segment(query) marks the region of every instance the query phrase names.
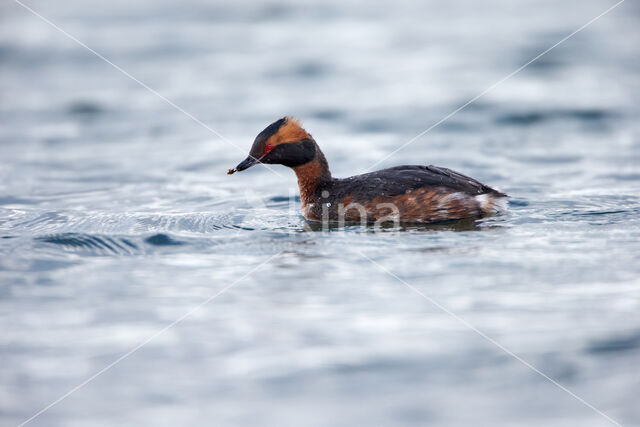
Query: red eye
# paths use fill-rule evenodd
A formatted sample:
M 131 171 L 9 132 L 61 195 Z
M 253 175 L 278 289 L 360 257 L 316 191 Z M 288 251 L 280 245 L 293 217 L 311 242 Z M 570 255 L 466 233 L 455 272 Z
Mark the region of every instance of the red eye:
M 267 146 L 266 144 L 265 151 L 265 152 L 269 152 L 274 148 L 273 145 L 269 144 Z

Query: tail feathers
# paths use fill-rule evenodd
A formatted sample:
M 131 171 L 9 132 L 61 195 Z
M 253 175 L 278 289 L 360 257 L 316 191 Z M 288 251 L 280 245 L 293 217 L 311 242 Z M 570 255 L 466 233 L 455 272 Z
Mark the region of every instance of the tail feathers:
M 502 193 L 493 194 L 491 193 L 486 193 L 474 197 L 478 202 L 483 213 L 485 215 L 497 214 L 505 212 L 508 208 L 508 200 L 507 196 Z

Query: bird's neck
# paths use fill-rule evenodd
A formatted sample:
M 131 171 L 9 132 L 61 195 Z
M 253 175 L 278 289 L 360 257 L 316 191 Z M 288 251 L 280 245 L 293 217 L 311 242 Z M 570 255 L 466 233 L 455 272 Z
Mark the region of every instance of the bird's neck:
M 330 182 L 332 178 L 326 158 L 316 143 L 316 154 L 312 160 L 302 165 L 298 166 L 292 168 L 296 174 L 300 192 L 301 201 L 303 205 L 314 203 L 314 197 L 317 187 L 324 183 Z

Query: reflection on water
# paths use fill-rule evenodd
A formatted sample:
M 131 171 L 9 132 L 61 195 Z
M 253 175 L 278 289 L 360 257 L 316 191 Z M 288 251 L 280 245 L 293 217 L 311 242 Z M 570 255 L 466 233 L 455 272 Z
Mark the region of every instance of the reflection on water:
M 510 211 L 504 216 L 428 225 L 323 228 L 300 217 L 295 176 L 285 168 L 258 168 L 230 177 L 224 172 L 244 158 L 256 133 L 285 113 L 301 117 L 326 154 L 336 178 L 360 172 L 612 5 L 603 1 L 454 2 L 320 2 L 124 2 L 30 1 L 29 5 L 233 142 L 221 139 L 10 1 L 2 5 L 0 42 L 0 344 L 0 425 L 16 425 L 218 292 L 222 294 L 32 421 L 31 425 L 345 425 L 606 425 L 608 421 L 402 284 L 396 276 L 526 360 L 623 425 L 640 425 L 638 363 L 640 352 L 640 164 L 638 7 L 626 2 L 381 164 L 433 164 L 453 168 L 510 194 Z
M 451 231 L 469 231 L 485 229 L 480 220 L 472 219 L 464 219 L 460 220 L 442 221 L 428 224 L 416 223 L 403 223 L 397 224 L 392 221 L 382 223 L 375 225 L 364 225 L 357 222 L 341 224 L 338 222 L 328 222 L 305 221 L 303 230 L 318 232 L 346 232 L 344 233 L 361 232 L 373 233 L 382 232 L 417 232 L 440 231 L 446 230 Z

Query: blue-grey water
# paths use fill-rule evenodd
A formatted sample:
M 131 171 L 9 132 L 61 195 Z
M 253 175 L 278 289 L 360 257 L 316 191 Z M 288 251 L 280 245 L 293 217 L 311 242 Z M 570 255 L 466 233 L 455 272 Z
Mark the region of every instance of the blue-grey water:
M 640 7 L 628 0 L 379 165 L 434 164 L 461 171 L 511 194 L 509 214 L 481 220 L 433 227 L 311 229 L 300 215 L 295 176 L 286 167 L 258 167 L 229 177 L 224 172 L 244 158 L 256 133 L 284 114 L 299 116 L 324 150 L 336 177 L 359 173 L 614 4 L 603 0 L 487 2 L 271 1 L 28 1 L 28 6 L 225 137 L 218 136 L 13 1 L 4 0 L 0 12 L 0 425 L 20 424 L 140 344 L 152 340 L 29 422 L 33 426 L 196 425 L 237 426 L 476 426 L 613 426 L 603 414 L 623 425 L 640 425 L 640 278 Z M 531 368 L 534 367 L 582 399 L 583 403 Z

